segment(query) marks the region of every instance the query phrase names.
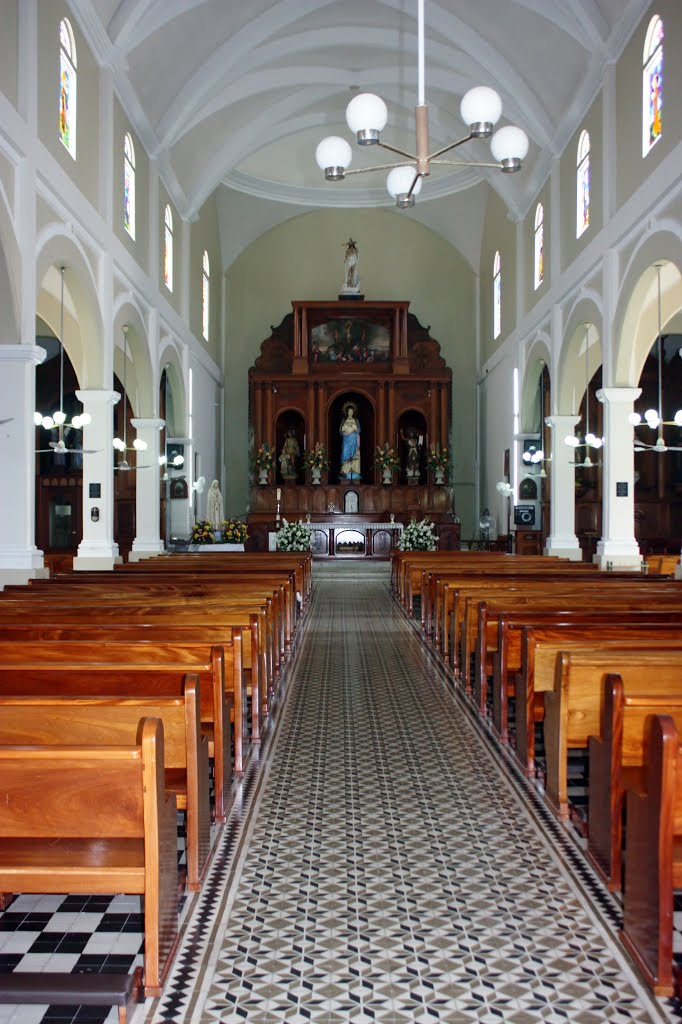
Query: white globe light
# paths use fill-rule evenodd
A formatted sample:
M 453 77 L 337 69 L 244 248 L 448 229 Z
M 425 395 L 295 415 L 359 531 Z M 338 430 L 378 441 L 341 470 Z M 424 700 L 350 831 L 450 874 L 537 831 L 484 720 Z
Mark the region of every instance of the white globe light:
M 529 146 L 528 137 L 523 130 L 515 126 L 506 126 L 496 131 L 491 140 L 491 151 L 495 160 L 500 163 L 507 161 L 522 161 L 527 154 Z
M 644 417 L 647 423 L 650 427 L 655 428 L 659 425 L 660 419 L 657 410 L 653 409 L 649 409 L 644 412 Z
M 587 445 L 593 446 L 595 445 L 596 437 L 593 433 L 590 432 L 585 435 L 585 441 Z
M 322 140 L 318 145 L 315 154 L 316 161 L 319 167 L 323 170 L 329 167 L 342 167 L 344 169 L 350 165 L 352 158 L 352 149 L 348 142 L 343 138 L 336 136 L 330 136 Z
M 34 413 L 34 424 L 37 426 L 41 426 L 42 424 L 43 417 L 41 413 L 37 411 L 35 412 Z
M 416 177 L 416 169 L 412 166 L 404 166 L 394 167 L 387 176 L 386 185 L 389 194 L 395 198 L 400 195 L 408 193 Z M 420 193 L 422 186 L 422 178 L 418 176 L 416 182 L 412 191 L 412 195 L 416 196 Z
M 577 448 L 580 444 L 579 439 L 575 436 L 567 436 L 565 439 L 565 444 L 573 448 Z
M 638 425 L 642 422 L 642 418 L 639 413 L 633 412 L 628 417 L 628 422 L 634 426 Z
M 53 417 L 49 416 L 44 416 L 42 419 L 42 426 L 46 429 L 52 429 L 55 425 Z
M 143 439 L 135 438 L 133 442 L 133 447 L 138 451 L 143 451 L 147 449 L 148 445 Z
M 80 421 L 81 425 L 87 425 L 92 422 L 92 418 L 90 414 L 84 411 L 80 416 Z
M 53 417 L 54 423 L 58 425 L 62 425 L 66 420 L 66 415 L 63 411 L 59 410 L 54 413 Z
M 125 446 L 123 441 L 118 437 L 114 437 L 112 442 L 113 446 L 116 450 L 123 451 L 125 450 Z
M 184 458 L 183 456 L 178 454 L 174 457 L 173 461 L 173 465 L 177 467 L 182 466 L 184 463 Z
M 603 438 L 595 437 L 594 441 L 593 442 L 593 447 L 597 449 L 599 449 L 603 446 L 604 442 L 603 443 Z
M 76 429 L 80 429 L 82 423 L 81 418 L 78 414 L 72 417 L 72 426 Z
M 367 131 L 381 132 L 387 123 L 388 112 L 386 105 L 380 97 L 370 93 L 361 93 L 353 98 L 348 105 L 346 111 L 346 121 L 350 130 L 355 133 Z
M 544 452 L 541 450 L 536 450 L 531 456 L 531 462 L 534 464 L 541 462 L 544 457 Z
M 468 126 L 480 123 L 496 124 L 501 115 L 502 109 L 501 99 L 497 92 L 491 88 L 484 86 L 478 86 L 469 90 L 462 99 L 460 106 L 460 113 L 464 123 Z
M 682 426 L 682 410 L 678 410 L 675 414 L 674 419 L 675 424 L 678 426 Z

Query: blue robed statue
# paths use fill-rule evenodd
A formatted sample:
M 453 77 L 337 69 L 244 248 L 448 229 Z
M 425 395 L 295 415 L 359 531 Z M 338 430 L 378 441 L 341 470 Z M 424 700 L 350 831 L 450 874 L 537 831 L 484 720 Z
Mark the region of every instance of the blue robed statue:
M 340 475 L 341 479 L 354 480 L 361 480 L 360 443 L 360 426 L 357 416 L 357 409 L 354 403 L 350 402 L 343 407 L 344 418 L 340 427 L 341 441 L 341 464 Z

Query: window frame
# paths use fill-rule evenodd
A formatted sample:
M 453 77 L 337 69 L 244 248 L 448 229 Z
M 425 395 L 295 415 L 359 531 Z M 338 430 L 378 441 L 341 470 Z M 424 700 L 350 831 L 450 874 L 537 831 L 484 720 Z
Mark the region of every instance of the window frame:
M 174 253 L 173 238 L 174 236 L 172 211 L 169 203 L 167 203 L 164 212 L 164 283 L 169 292 L 173 293 L 173 265 Z
M 590 132 L 583 128 L 579 137 L 576 162 L 576 239 L 580 238 L 590 226 L 591 203 L 590 186 L 590 167 L 591 145 Z M 587 185 L 587 202 L 585 205 L 585 181 Z
M 126 132 L 124 138 L 124 197 L 123 201 L 124 207 L 123 222 L 124 228 L 134 242 L 136 238 L 136 170 L 135 147 L 131 134 Z M 126 208 L 126 189 L 128 185 L 128 203 Z M 126 210 L 128 214 L 128 223 L 126 223 Z
M 74 34 L 70 21 L 66 16 L 59 20 L 59 105 L 58 135 L 60 142 L 75 162 L 77 155 L 77 55 Z M 68 104 L 64 104 L 64 93 L 63 80 L 65 69 L 69 77 L 68 98 Z M 68 142 L 61 124 L 64 123 L 68 133 Z

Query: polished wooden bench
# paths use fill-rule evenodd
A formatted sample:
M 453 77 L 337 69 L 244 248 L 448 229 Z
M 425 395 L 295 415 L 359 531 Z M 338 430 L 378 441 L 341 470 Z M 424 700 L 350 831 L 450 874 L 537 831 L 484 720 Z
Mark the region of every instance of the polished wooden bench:
M 627 860 L 623 898 L 623 918 L 622 941 L 656 995 L 671 996 L 680 990 L 673 969 L 673 891 L 682 887 L 682 750 L 673 720 L 667 715 L 652 715 L 647 719 L 644 743 L 647 753 L 644 787 L 628 790 L 626 797 L 626 838 Z
M 664 713 L 670 716 L 679 732 L 682 727 L 682 676 L 676 667 L 676 677 L 671 680 L 662 679 L 659 666 L 654 666 L 655 677 L 647 673 L 641 681 L 647 688 L 638 693 L 640 680 L 632 679 L 627 689 L 620 674 L 608 673 L 603 682 L 602 717 L 599 734 L 589 736 L 589 787 L 587 852 L 591 862 L 613 891 L 622 887 L 623 809 L 625 790 L 643 788 L 646 755 L 644 741 L 646 719 L 651 715 Z M 659 691 L 658 679 L 662 684 Z
M 178 939 L 177 887 L 177 833 L 175 796 L 165 792 L 163 726 L 157 718 L 140 722 L 136 741 L 114 746 L 0 746 L 0 891 L 32 893 L 117 893 L 140 894 L 144 899 L 145 969 L 145 995 L 160 996 Z
M 175 795 L 177 807 L 186 813 L 187 888 L 194 891 L 199 890 L 208 867 L 210 851 L 210 830 L 208 742 L 201 737 L 198 682 L 195 676 L 186 675 L 181 698 L 146 694 L 140 697 L 102 696 L 55 696 L 52 671 L 49 666 L 23 666 L 17 663 L 0 674 L 0 744 L 55 744 L 68 739 L 69 744 L 102 745 L 129 744 L 134 737 L 141 717 L 160 718 L 164 728 L 165 788 Z M 87 680 L 93 676 L 92 667 L 73 665 L 68 668 L 73 680 L 82 675 L 81 685 L 87 690 Z M 23 691 L 23 695 L 8 695 L 9 688 Z

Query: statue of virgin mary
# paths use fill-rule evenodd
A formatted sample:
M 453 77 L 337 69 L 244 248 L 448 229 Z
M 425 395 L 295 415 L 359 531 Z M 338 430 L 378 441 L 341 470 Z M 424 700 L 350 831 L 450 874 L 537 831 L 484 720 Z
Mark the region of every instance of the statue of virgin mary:
M 350 402 L 343 407 L 344 419 L 340 427 L 341 441 L 341 466 L 340 473 L 341 479 L 354 480 L 361 480 L 360 426 L 357 416 L 357 410 L 354 403 Z

